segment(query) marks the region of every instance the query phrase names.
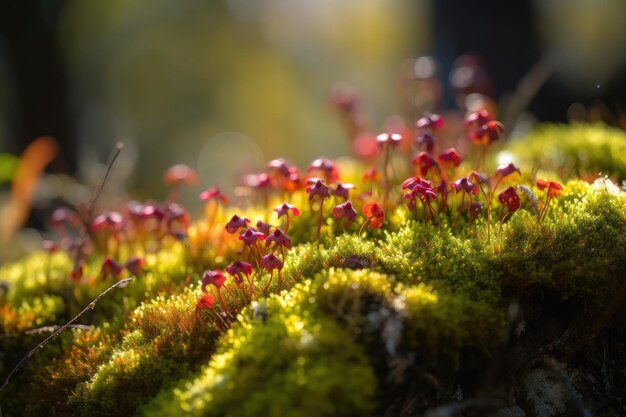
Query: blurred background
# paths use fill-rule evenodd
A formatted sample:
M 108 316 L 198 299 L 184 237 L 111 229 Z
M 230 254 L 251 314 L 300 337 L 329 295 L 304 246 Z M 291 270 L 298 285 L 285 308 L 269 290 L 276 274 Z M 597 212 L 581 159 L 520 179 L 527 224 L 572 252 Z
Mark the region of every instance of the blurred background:
M 166 198 L 162 172 L 174 163 L 184 163 L 199 171 L 202 186 L 182 196 L 193 211 L 201 206 L 196 197 L 201 188 L 216 185 L 230 189 L 241 175 L 263 169 L 267 160 L 281 156 L 302 167 L 318 156 L 335 157 L 353 152 L 351 141 L 356 131 L 379 133 L 403 121 L 410 127 L 423 111 L 464 113 L 476 100 L 493 108 L 511 133 L 525 130 L 538 121 L 601 120 L 626 129 L 626 3 L 622 0 L 550 0 L 517 2 L 442 0 L 116 0 L 93 2 L 76 0 L 5 0 L 0 7 L 0 215 L 0 235 L 7 237 L 20 224 L 28 225 L 15 247 L 37 244 L 49 213 L 60 202 L 71 204 L 87 199 L 104 172 L 117 140 L 126 144 L 108 183 L 103 201 L 112 206 L 127 199 Z M 350 128 L 329 96 L 338 83 L 344 83 L 338 94 L 357 95 L 360 126 Z

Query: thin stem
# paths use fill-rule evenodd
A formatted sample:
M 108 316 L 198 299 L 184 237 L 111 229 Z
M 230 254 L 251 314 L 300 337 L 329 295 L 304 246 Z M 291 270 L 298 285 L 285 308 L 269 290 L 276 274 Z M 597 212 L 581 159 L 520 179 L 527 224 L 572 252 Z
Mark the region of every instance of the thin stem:
M 390 154 L 390 147 L 388 141 L 384 146 L 383 172 L 384 191 L 383 198 L 383 207 L 386 207 L 388 198 L 390 185 L 389 183 L 388 166 Z
M 274 271 L 270 272 L 270 277 L 267 283 L 263 289 L 264 294 L 268 289 L 272 281 L 273 276 L 273 272 Z
M 219 287 L 217 288 L 218 298 L 223 311 L 229 316 L 232 318 L 232 316 L 230 313 L 230 311 L 221 293 L 221 288 Z
M 42 348 L 63 331 L 70 327 L 84 314 L 89 310 L 93 309 L 98 301 L 113 289 L 119 287 L 124 289 L 133 278 L 132 276 L 121 280 L 115 283 L 101 293 L 77 315 L 64 325 L 60 327 L 49 336 L 32 349 L 15 367 L 8 376 L 0 388 L 0 393 L 5 388 L 10 381 L 12 377 L 23 365 L 30 357 L 32 357 L 37 350 Z
M 367 218 L 361 226 L 358 233 L 358 237 L 360 238 L 361 234 L 365 227 L 371 220 L 371 218 Z
M 319 247 L 320 242 L 321 230 L 322 225 L 323 221 L 323 210 L 324 198 L 322 198 L 320 204 L 320 215 L 318 224 L 317 229 L 317 246 Z
M 285 234 L 287 234 L 289 229 L 290 223 L 290 219 L 289 212 L 287 212 L 286 215 L 286 219 Z
M 458 209 L 458 213 L 456 218 L 452 226 L 452 228 L 453 230 L 456 226 L 459 220 L 464 204 L 465 194 L 467 193 L 463 193 L 462 196 L 462 200 L 460 205 Z
M 546 199 L 545 205 L 540 215 L 539 221 L 542 222 L 547 212 L 549 203 L 551 199 L 549 191 L 548 191 Z
M 279 268 L 278 273 L 278 291 L 280 291 L 282 287 L 282 278 L 281 271 Z

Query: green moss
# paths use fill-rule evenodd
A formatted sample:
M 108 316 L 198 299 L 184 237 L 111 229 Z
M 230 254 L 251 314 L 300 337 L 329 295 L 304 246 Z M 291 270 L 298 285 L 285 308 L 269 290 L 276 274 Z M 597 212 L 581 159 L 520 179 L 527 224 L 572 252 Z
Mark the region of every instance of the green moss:
M 299 302 L 304 289 L 300 286 L 279 297 L 273 296 L 245 312 L 237 325 L 230 330 L 220 342 L 218 350 L 209 363 L 196 378 L 182 381 L 174 391 L 162 393 L 144 412 L 146 416 L 175 416 L 179 415 L 200 416 L 355 416 L 370 415 L 373 408 L 373 397 L 376 381 L 365 357 L 343 328 Z
M 562 177 L 572 178 L 581 175 L 596 175 L 600 172 L 621 181 L 626 179 L 626 133 L 619 129 L 610 127 L 600 124 L 575 124 L 567 125 L 547 124 L 541 126 L 528 136 L 513 142 L 507 147 L 524 166 L 559 172 Z

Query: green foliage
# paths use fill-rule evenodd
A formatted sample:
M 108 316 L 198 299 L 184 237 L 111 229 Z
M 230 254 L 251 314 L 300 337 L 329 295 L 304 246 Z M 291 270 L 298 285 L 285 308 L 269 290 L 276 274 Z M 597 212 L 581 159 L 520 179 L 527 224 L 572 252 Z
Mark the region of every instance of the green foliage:
M 79 385 L 77 392 L 71 396 L 69 403 L 75 414 L 92 416 L 117 414 L 131 415 L 144 403 L 163 388 L 173 383 L 179 377 L 185 374 L 211 355 L 217 334 L 215 327 L 207 326 L 193 314 L 198 291 L 188 287 L 181 294 L 167 298 L 160 296 L 134 310 L 127 325 L 126 333 L 120 344 L 114 348 L 106 361 L 98 367 L 89 381 Z
M 511 143 L 508 149 L 529 167 L 539 168 L 543 170 L 560 172 L 561 177 L 570 178 L 582 175 L 596 176 L 599 172 L 621 181 L 626 179 L 626 134 L 621 130 L 600 124 L 575 124 L 567 125 L 545 124 L 537 129 L 527 137 Z
M 240 321 L 221 340 L 217 352 L 196 378 L 184 380 L 172 391 L 163 393 L 143 411 L 147 416 L 175 416 L 179 415 L 200 416 L 351 416 L 370 415 L 373 407 L 372 399 L 376 384 L 373 374 L 361 349 L 352 342 L 349 333 L 331 319 L 319 314 L 304 295 L 309 293 L 308 282 L 289 292 L 257 303 L 240 316 Z

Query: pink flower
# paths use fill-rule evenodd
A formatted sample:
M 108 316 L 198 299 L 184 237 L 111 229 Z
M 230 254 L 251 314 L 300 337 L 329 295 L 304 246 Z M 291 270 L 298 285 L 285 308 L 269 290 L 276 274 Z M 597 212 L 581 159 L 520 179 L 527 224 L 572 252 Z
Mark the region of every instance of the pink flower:
M 196 171 L 186 165 L 182 164 L 177 164 L 167 169 L 164 174 L 164 182 L 169 185 L 173 186 L 175 185 L 182 184 L 195 185 L 199 183 L 199 177 Z
M 49 226 L 55 229 L 60 228 L 63 223 L 67 223 L 71 225 L 75 229 L 79 227 L 81 222 L 79 217 L 77 213 L 66 207 L 61 207 L 54 210 L 49 220 Z
M 256 223 L 256 229 L 260 231 L 262 233 L 266 235 L 269 235 L 270 233 L 271 225 L 260 220 L 259 219 Z
M 371 202 L 364 205 L 362 211 L 366 218 L 370 219 L 370 228 L 381 228 L 383 224 L 385 215 L 383 208 L 379 204 L 375 202 Z
M 443 119 L 437 114 L 425 113 L 423 117 L 419 119 L 416 123 L 416 127 L 420 129 L 428 129 L 433 130 L 431 129 L 441 128 L 443 125 Z
M 475 182 L 483 184 L 489 186 L 490 183 L 488 178 L 486 174 L 477 172 L 476 171 L 472 171 L 470 175 L 470 176 Z
M 117 232 L 121 230 L 123 225 L 123 216 L 119 213 L 114 211 L 112 212 L 105 212 L 96 217 L 92 223 L 91 227 L 93 231 L 98 231 L 102 229 L 114 232 Z
M 238 215 L 233 215 L 232 217 L 227 223 L 225 227 L 226 231 L 230 234 L 234 234 L 241 228 L 246 228 L 248 222 L 249 224 L 250 220 L 246 218 L 239 217 Z
M 277 212 L 278 218 L 282 217 L 282 216 L 287 214 L 290 210 L 294 216 L 298 216 L 300 213 L 296 206 L 293 205 L 289 203 L 285 202 L 277 206 L 272 210 L 276 212 Z
M 500 203 L 506 207 L 509 213 L 512 213 L 516 211 L 520 208 L 520 199 L 514 187 L 510 186 L 499 194 L 498 199 Z
M 425 176 L 428 172 L 430 168 L 438 166 L 437 162 L 426 153 L 422 151 L 411 161 L 413 165 L 419 167 L 420 171 L 420 175 Z
M 109 276 L 115 277 L 121 274 L 123 267 L 117 262 L 110 257 L 106 257 L 103 262 L 101 268 L 101 276 L 105 278 Z
M 322 199 L 330 197 L 329 187 L 323 184 L 322 180 L 316 179 L 312 179 L 309 181 L 315 181 L 313 184 L 308 186 L 306 190 L 309 194 L 309 201 L 312 201 L 317 194 Z
M 492 120 L 490 115 L 487 110 L 482 109 L 482 110 L 472 113 L 465 119 L 465 126 L 468 127 L 473 126 L 471 125 L 481 126 L 487 123 Z
M 200 193 L 199 197 L 201 201 L 206 201 L 211 200 L 220 201 L 224 205 L 228 205 L 229 201 L 228 197 L 222 193 L 219 187 L 212 187 Z
M 273 241 L 276 245 L 288 248 L 292 247 L 291 246 L 291 241 L 289 237 L 280 229 L 276 228 L 273 233 L 270 234 L 266 237 L 265 242 L 266 247 L 269 247 Z
M 276 269 L 280 271 L 283 267 L 283 262 L 277 257 L 272 253 L 270 253 L 262 257 L 261 264 L 261 266 L 271 273 L 272 271 Z
M 290 171 L 291 165 L 283 158 L 278 158 L 270 161 L 267 165 L 269 169 L 277 173 L 282 177 L 289 177 L 291 173 Z
M 376 136 L 376 141 L 380 149 L 387 144 L 393 147 L 397 147 L 402 140 L 402 136 L 397 133 L 383 133 Z
M 333 183 L 339 181 L 339 174 L 335 162 L 329 159 L 325 158 L 320 158 L 311 162 L 307 169 L 307 173 L 310 177 L 313 174 L 320 172 L 328 183 Z
M 243 241 L 245 245 L 251 245 L 256 244 L 257 240 L 265 240 L 265 235 L 262 233 L 256 230 L 255 228 L 249 227 L 246 231 L 239 236 L 239 240 Z
M 560 195 L 563 189 L 562 185 L 556 182 L 542 179 L 537 179 L 537 187 L 541 190 L 548 189 L 548 193 L 549 199 Z
M 215 302 L 215 298 L 208 294 L 203 294 L 198 300 L 195 308 L 195 312 L 196 316 L 199 316 L 200 312 L 205 309 L 214 310 Z
M 135 256 L 131 256 L 127 261 L 125 264 L 126 269 L 132 274 L 136 276 L 138 276 L 142 274 L 143 273 L 143 269 L 146 264 L 146 262 L 143 258 Z
M 253 270 L 253 266 L 249 263 L 237 260 L 226 267 L 226 272 L 227 272 L 234 277 L 240 279 L 237 281 L 241 282 L 242 278 L 242 275 L 250 276 Z
M 470 181 L 468 177 L 462 177 L 452 183 L 452 188 L 456 190 L 457 195 L 460 191 L 465 191 L 466 193 L 476 195 L 477 193 L 477 186 Z
M 227 278 L 222 270 L 206 270 L 203 274 L 202 278 L 201 287 L 202 291 L 206 293 L 206 287 L 210 285 L 214 285 L 215 287 L 220 288 L 225 282 Z
M 503 178 L 517 171 L 521 176 L 521 172 L 519 168 L 515 166 L 511 161 L 510 163 L 506 164 L 502 164 L 497 167 L 496 173 L 500 175 Z
M 455 148 L 448 148 L 441 153 L 438 157 L 439 162 L 444 166 L 449 167 L 451 166 L 458 167 L 464 159 L 460 155 Z
M 483 203 L 479 201 L 475 201 L 470 204 L 469 209 L 470 219 L 474 220 L 480 213 L 482 211 L 483 207 Z
M 407 189 L 411 190 L 415 187 L 419 185 L 427 187 L 431 187 L 432 183 L 429 181 L 425 180 L 420 177 L 416 176 L 414 177 L 410 177 L 408 178 L 402 183 L 401 188 L 406 190 Z
M 504 126 L 500 122 L 493 120 L 477 127 L 470 135 L 470 139 L 475 142 L 481 144 L 490 144 L 501 137 L 504 131 Z
M 415 140 L 418 145 L 425 145 L 428 153 L 432 153 L 434 149 L 435 141 L 436 141 L 434 137 L 428 133 L 425 132 L 417 136 Z
M 332 194 L 336 196 L 344 198 L 346 201 L 349 197 L 349 190 L 354 189 L 355 185 L 351 183 L 345 183 L 338 182 L 335 189 L 331 189 Z
M 333 208 L 333 217 L 336 219 L 347 218 L 347 223 L 343 225 L 346 230 L 354 221 L 356 219 L 357 213 L 352 204 L 351 201 L 347 201 L 338 205 Z

